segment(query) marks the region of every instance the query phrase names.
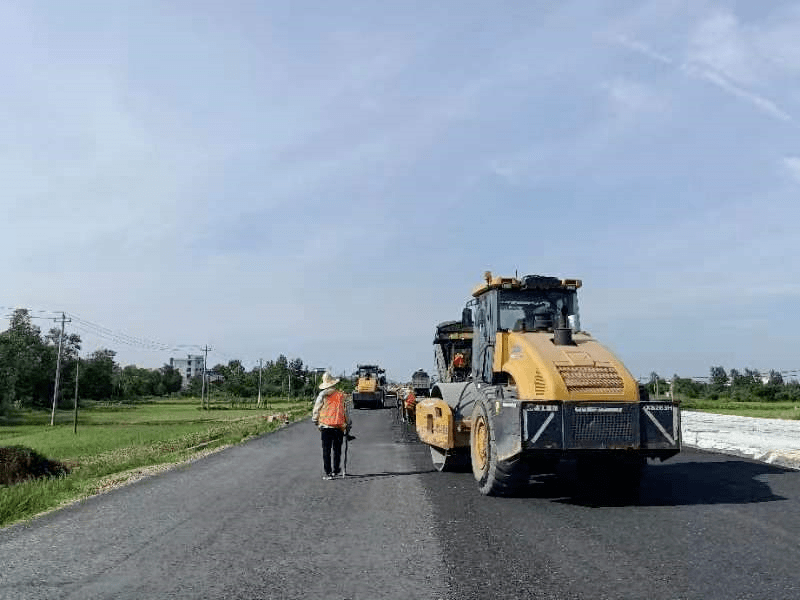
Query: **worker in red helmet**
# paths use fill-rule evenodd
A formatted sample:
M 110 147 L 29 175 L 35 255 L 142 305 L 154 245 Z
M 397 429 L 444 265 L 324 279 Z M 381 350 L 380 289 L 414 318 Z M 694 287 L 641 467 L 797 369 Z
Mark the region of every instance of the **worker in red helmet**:
M 329 372 L 325 372 L 320 385 L 320 391 L 316 399 L 312 414 L 312 421 L 320 429 L 323 455 L 324 480 L 330 480 L 341 475 L 341 452 L 344 436 L 349 434 L 351 423 L 346 395 L 334 387 L 341 380 L 333 378 Z

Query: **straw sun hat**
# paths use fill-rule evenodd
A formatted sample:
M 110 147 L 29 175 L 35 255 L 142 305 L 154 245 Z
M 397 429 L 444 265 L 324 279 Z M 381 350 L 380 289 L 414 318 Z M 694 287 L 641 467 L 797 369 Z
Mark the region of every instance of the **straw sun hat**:
M 328 371 L 323 374 L 322 381 L 319 386 L 319 389 L 324 390 L 334 386 L 341 380 L 339 379 L 334 379 Z

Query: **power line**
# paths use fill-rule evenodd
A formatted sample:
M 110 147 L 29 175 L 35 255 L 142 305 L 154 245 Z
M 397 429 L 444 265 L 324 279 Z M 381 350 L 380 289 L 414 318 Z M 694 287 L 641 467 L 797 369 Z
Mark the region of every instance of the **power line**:
M 26 310 L 30 319 L 61 320 L 58 315 L 64 317 L 68 316 L 73 328 L 79 331 L 115 344 L 119 344 L 143 350 L 162 352 L 178 352 L 204 351 L 207 358 L 209 352 L 216 354 L 228 361 L 241 359 L 217 348 L 212 348 L 207 345 L 203 346 L 199 344 L 171 344 L 132 335 L 110 328 L 70 312 L 0 306 L 0 310 Z M 29 313 L 35 313 L 50 314 L 52 316 L 34 316 Z M 9 314 L 6 318 L 11 318 L 14 314 Z
M 29 313 L 35 312 L 36 313 L 49 313 L 52 317 L 56 317 L 61 311 L 44 310 L 40 309 L 31 309 L 23 307 L 18 307 L 0 306 L 0 310 L 8 310 L 12 311 L 23 310 Z
M 195 344 L 169 344 L 145 338 L 136 337 L 119 331 L 116 331 L 102 325 L 93 322 L 72 313 L 68 313 L 73 320 L 82 327 L 82 330 L 104 338 L 109 340 L 144 349 L 162 351 L 178 351 L 182 349 L 200 349 L 201 347 Z
M 76 314 L 64 311 L 55 311 L 4 306 L 0 306 L 0 309 L 13 311 L 24 310 L 28 313 L 28 318 L 49 320 L 58 318 L 58 314 L 68 315 L 75 328 L 81 331 L 108 341 L 147 350 L 167 352 L 179 352 L 189 350 L 200 350 L 201 346 L 197 344 L 170 344 L 141 337 L 134 336 L 120 331 L 116 331 L 95 322 L 91 321 Z M 48 314 L 52 316 L 34 316 L 29 313 Z M 13 314 L 4 316 L 11 318 Z

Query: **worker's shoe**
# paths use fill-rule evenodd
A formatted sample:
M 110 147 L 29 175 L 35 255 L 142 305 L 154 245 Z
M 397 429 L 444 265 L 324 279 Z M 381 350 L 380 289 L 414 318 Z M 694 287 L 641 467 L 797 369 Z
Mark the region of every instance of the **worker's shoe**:
M 327 474 L 322 477 L 323 480 L 331 480 L 335 477 L 331 474 Z

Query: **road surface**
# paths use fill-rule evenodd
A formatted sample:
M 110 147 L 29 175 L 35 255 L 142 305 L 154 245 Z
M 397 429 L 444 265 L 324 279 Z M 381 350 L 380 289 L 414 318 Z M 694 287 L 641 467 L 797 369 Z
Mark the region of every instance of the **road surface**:
M 319 434 L 307 420 L 163 474 L 96 497 L 22 525 L 0 531 L 0 598 L 93 599 L 193 598 L 483 599 L 492 598 L 613 599 L 797 599 L 800 595 L 800 472 L 716 454 L 687 451 L 665 463 L 650 464 L 638 495 L 621 497 L 581 487 L 569 462 L 557 474 L 537 477 L 524 497 L 500 499 L 480 496 L 470 473 L 438 473 L 432 470 L 427 448 L 419 444 L 393 418 L 392 410 L 359 410 L 354 415 L 354 432 L 359 438 L 350 445 L 348 479 L 323 482 Z

